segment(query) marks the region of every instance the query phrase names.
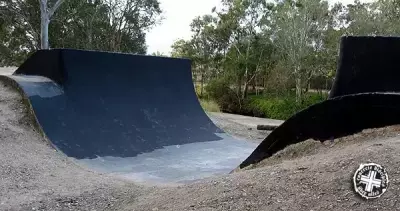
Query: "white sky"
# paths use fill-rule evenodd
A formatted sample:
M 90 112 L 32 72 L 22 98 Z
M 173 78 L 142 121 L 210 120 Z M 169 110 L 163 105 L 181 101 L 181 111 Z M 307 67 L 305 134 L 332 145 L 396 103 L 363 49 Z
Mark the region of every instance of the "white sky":
M 150 54 L 157 51 L 161 52 L 165 54 L 169 54 L 171 50 L 171 45 L 177 40 L 181 38 L 188 39 L 191 35 L 190 28 L 190 24 L 195 17 L 211 13 L 211 9 L 215 6 L 220 7 L 220 0 L 159 0 L 161 4 L 161 7 L 164 12 L 163 15 L 164 19 L 160 24 L 155 27 L 148 33 L 146 38 L 148 47 L 148 53 Z M 339 1 L 345 4 L 348 4 L 354 2 L 354 0 L 327 0 L 331 3 Z M 361 0 L 361 2 L 370 2 L 375 0 Z

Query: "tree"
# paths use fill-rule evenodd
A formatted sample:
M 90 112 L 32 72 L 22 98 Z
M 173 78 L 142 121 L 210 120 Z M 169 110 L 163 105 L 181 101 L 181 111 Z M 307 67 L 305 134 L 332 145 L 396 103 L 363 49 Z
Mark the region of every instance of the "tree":
M 51 17 L 51 24 L 48 25 L 48 40 L 51 42 L 46 47 L 57 48 L 66 48 L 83 49 L 107 51 L 115 51 L 129 53 L 146 54 L 146 42 L 145 35 L 147 30 L 159 23 L 161 11 L 157 0 L 84 0 L 69 0 L 61 2 L 63 3 Z M 41 14 L 39 0 L 0 0 L 0 60 L 3 65 L 13 65 L 17 66 L 27 58 L 34 51 L 42 48 L 41 43 Z M 47 2 L 49 8 L 54 8 L 54 0 Z
M 349 5 L 346 17 L 346 22 L 349 26 L 346 31 L 348 34 L 355 35 L 376 35 L 397 36 L 400 32 L 400 2 L 395 0 L 379 0 L 374 2 L 368 3 L 362 3 L 358 0 L 356 0 L 353 5 Z
M 173 43 L 171 47 L 172 49 L 171 56 L 177 58 L 183 58 L 190 59 L 191 61 L 193 81 L 196 82 L 198 77 L 196 69 L 197 69 L 198 61 L 198 56 L 197 52 L 192 43 L 192 41 L 186 41 L 182 39 L 179 39 Z
M 159 17 L 161 13 L 160 4 L 157 0 L 104 0 L 104 3 L 107 7 L 109 14 L 109 21 L 111 24 L 111 32 L 106 40 L 110 43 L 109 47 L 111 51 L 130 52 L 130 48 L 140 43 L 145 44 L 145 31 L 149 29 L 161 21 Z M 139 53 L 145 53 L 147 47 L 143 46 L 144 51 Z
M 249 84 L 255 79 L 256 75 L 260 73 L 263 68 L 261 68 L 264 60 L 271 53 L 270 42 L 265 36 L 260 33 L 264 23 L 264 25 L 268 24 L 268 17 L 273 6 L 262 1 L 256 0 L 224 0 L 223 3 L 225 7 L 222 11 L 213 10 L 218 16 L 219 20 L 216 28 L 217 38 L 219 38 L 218 45 L 222 51 L 224 67 L 226 68 L 225 72 L 228 72 L 236 81 L 236 92 L 240 99 L 246 98 Z
M 41 15 L 41 49 L 49 49 L 49 41 L 48 34 L 49 24 L 51 20 L 52 17 L 56 11 L 65 0 L 56 0 L 51 6 L 51 0 L 49 3 L 48 0 L 39 0 L 40 9 Z
M 274 42 L 287 63 L 287 67 L 290 69 L 295 80 L 296 94 L 296 102 L 301 103 L 303 91 L 302 88 L 304 84 L 303 81 L 308 77 L 307 69 L 304 65 L 304 62 L 309 55 L 316 49 L 320 48 L 321 42 L 320 38 L 326 28 L 328 17 L 328 2 L 319 0 L 304 0 L 290 1 L 288 0 L 278 4 L 276 8 L 276 12 L 273 18 L 274 36 L 273 34 Z
M 165 55 L 161 52 L 157 51 L 155 52 L 154 52 L 150 55 L 155 56 L 161 57 L 165 56 L 167 55 Z

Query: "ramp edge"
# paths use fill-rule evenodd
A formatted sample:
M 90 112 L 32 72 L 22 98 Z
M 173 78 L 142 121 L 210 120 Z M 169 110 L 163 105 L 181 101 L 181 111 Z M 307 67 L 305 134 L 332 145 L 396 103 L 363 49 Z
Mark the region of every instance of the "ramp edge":
M 44 139 L 46 144 L 50 146 L 55 150 L 59 152 L 61 152 L 50 140 L 44 131 L 38 120 L 35 112 L 29 99 L 29 98 L 20 85 L 13 79 L 9 77 L 4 75 L 0 75 L 0 81 L 1 81 L 6 85 L 10 86 L 16 90 L 21 96 L 22 98 L 22 102 L 28 111 L 28 115 L 30 115 L 32 121 L 30 123 L 34 130 L 40 134 L 43 139 Z
M 400 93 L 382 93 L 376 92 L 374 93 L 363 93 L 343 96 L 332 98 L 317 104 L 315 104 L 297 113 L 283 123 L 268 135 L 246 160 L 241 163 L 236 170 L 245 168 L 251 165 L 256 164 L 270 157 L 279 151 L 290 145 L 299 143 L 311 139 L 322 141 L 330 139 L 333 135 L 333 138 L 339 138 L 358 133 L 365 129 L 378 128 L 400 124 Z M 352 126 L 354 127 L 347 128 L 352 117 L 358 117 L 362 116 L 364 111 L 373 111 L 370 116 L 366 116 L 365 119 L 358 119 L 354 121 L 360 123 Z M 340 111 L 347 112 L 351 117 L 340 116 Z M 319 129 L 329 129 L 321 132 Z M 332 122 L 326 117 L 331 117 Z M 350 111 L 361 111 L 362 112 L 352 112 Z M 388 113 L 395 110 L 395 113 Z M 313 130 L 309 127 L 317 128 Z M 372 120 L 378 120 L 376 123 Z M 383 102 L 377 100 L 383 100 Z

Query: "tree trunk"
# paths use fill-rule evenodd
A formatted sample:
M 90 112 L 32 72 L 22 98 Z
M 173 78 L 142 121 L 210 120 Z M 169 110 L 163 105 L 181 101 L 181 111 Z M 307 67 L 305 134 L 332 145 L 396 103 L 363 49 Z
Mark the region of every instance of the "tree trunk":
M 87 46 L 86 44 L 87 49 L 92 50 L 93 50 L 92 39 L 93 41 L 92 37 L 92 33 L 93 35 L 92 30 L 92 23 L 89 24 L 91 25 L 89 25 L 87 33 L 88 39 Z
M 249 83 L 248 79 L 249 81 L 248 76 L 248 67 L 246 67 L 244 78 L 244 83 L 245 81 L 243 91 L 241 97 L 243 99 L 245 99 L 247 95 L 248 89 L 248 83 Z
M 201 75 L 201 83 L 200 96 L 203 96 L 204 82 L 204 70 L 202 70 Z
M 245 99 L 247 97 L 248 89 L 248 84 L 250 84 L 246 81 L 244 84 L 243 92 L 242 95 L 242 99 Z
M 242 88 L 241 90 L 242 86 L 241 88 L 242 84 L 242 76 L 238 76 L 237 85 L 237 92 L 236 90 L 238 98 L 241 94 L 241 92 Z
M 305 93 L 307 93 L 311 88 L 311 82 L 309 78 L 307 81 L 306 89 L 305 87 Z
M 49 19 L 48 21 L 47 17 L 47 15 L 46 17 L 42 17 L 41 24 L 41 49 L 49 49 L 48 34 Z
M 301 103 L 302 97 L 302 80 L 300 72 L 300 67 L 296 67 L 295 74 L 295 78 L 296 94 L 296 103 Z
M 50 22 L 46 7 L 47 7 L 47 1 L 41 1 L 40 5 L 41 15 L 41 49 L 49 49 L 48 35 L 48 31 L 49 23 Z
M 300 77 L 296 77 L 296 101 L 297 103 L 301 103 L 302 95 L 302 90 L 301 83 L 302 81 Z

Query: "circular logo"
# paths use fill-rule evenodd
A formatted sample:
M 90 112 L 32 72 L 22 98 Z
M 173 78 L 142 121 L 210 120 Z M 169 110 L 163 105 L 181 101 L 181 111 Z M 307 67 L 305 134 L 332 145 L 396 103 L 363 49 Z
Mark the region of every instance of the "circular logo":
M 364 198 L 369 199 L 378 198 L 387 190 L 389 181 L 387 173 L 385 169 L 381 166 L 377 164 L 371 163 L 366 164 L 361 164 L 355 173 L 353 179 L 355 191 Z

